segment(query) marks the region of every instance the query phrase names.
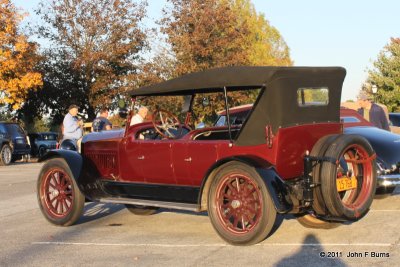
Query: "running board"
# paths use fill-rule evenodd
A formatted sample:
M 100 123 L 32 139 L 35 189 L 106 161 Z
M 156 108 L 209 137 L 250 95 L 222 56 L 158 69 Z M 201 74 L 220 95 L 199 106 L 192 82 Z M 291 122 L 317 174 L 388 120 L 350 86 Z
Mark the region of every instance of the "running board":
M 200 212 L 200 208 L 198 204 L 179 203 L 173 202 L 156 201 L 152 200 L 133 199 L 127 198 L 101 198 L 97 201 L 104 203 L 128 204 L 135 205 L 147 206 L 164 208 L 171 209 L 185 210 L 189 211 Z

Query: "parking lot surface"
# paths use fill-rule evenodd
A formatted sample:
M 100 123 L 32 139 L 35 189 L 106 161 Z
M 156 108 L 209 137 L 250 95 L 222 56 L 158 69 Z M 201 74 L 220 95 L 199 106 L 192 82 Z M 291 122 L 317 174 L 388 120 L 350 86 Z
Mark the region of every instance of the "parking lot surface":
M 163 209 L 151 216 L 139 216 L 131 214 L 123 205 L 92 203 L 86 203 L 84 216 L 72 227 L 57 227 L 47 222 L 39 210 L 36 195 L 36 180 L 41 167 L 41 163 L 18 163 L 5 167 L 0 167 L 0 266 L 173 266 L 368 266 L 397 266 L 400 261 L 400 230 L 400 192 L 399 187 L 390 197 L 374 200 L 371 211 L 360 221 L 328 230 L 309 229 L 301 226 L 292 215 L 280 217 L 278 228 L 269 238 L 257 245 L 244 247 L 231 246 L 221 240 L 213 229 L 206 213 L 201 214 Z

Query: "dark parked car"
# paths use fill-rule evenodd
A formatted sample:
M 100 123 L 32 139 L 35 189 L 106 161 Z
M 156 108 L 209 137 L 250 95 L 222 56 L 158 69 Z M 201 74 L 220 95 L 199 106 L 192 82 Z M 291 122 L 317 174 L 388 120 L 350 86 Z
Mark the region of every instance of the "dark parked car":
M 400 135 L 384 130 L 375 127 L 354 110 L 342 108 L 341 111 L 341 117 L 344 122 L 344 133 L 349 134 L 356 134 L 362 136 L 367 139 L 374 149 L 377 155 L 377 175 L 378 173 L 377 182 L 377 193 L 392 193 L 395 189 L 397 185 L 400 185 Z
M 31 155 L 34 156 L 42 157 L 46 152 L 52 149 L 56 149 L 57 146 L 58 134 L 54 132 L 41 132 L 37 133 L 33 133 L 29 134 L 29 137 L 31 145 Z
M 133 99 L 132 107 L 146 105 L 153 113 L 152 121 L 131 125 L 129 116 L 124 130 L 88 134 L 83 139 L 81 153 L 67 150 L 51 150 L 39 161 L 46 161 L 38 177 L 37 189 L 40 208 L 45 218 L 53 224 L 67 226 L 75 223 L 83 213 L 85 198 L 94 201 L 125 204 L 133 214 L 146 215 L 154 213 L 159 207 L 195 211 L 207 211 L 214 229 L 227 242 L 238 245 L 256 244 L 266 238 L 271 232 L 278 214 L 292 213 L 298 216 L 300 220 L 313 226 L 331 226 L 341 222 L 358 220 L 367 213 L 373 200 L 376 183 L 376 170 L 375 153 L 366 139 L 357 135 L 344 135 L 339 113 L 341 90 L 346 70 L 339 67 L 227 67 L 190 74 L 155 85 L 136 89 L 130 92 Z M 230 125 L 229 107 L 238 102 L 236 97 L 248 94 L 258 96 L 246 120 L 240 125 Z M 202 117 L 195 113 L 204 108 L 206 112 L 214 112 L 213 107 L 225 106 L 227 125 L 194 129 L 194 119 Z M 200 100 L 206 98 L 221 102 L 216 103 Z
M 25 131 L 21 128 L 19 124 L 10 122 L 0 122 L 0 165 L 8 165 L 12 162 L 22 159 L 22 157 L 29 155 L 30 151 L 30 145 L 28 144 L 26 135 Z

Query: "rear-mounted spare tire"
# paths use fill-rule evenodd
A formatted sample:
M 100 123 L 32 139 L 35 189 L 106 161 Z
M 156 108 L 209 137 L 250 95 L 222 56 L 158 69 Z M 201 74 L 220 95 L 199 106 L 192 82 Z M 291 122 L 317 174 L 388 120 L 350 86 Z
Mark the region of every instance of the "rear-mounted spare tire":
M 375 193 L 376 185 L 376 164 L 375 160 L 376 156 L 374 151 L 366 139 L 357 135 L 338 135 L 331 143 L 324 153 L 324 157 L 331 159 L 330 161 L 324 161 L 320 169 L 319 178 L 321 185 L 321 191 L 324 203 L 330 215 L 351 220 L 359 219 L 367 213 L 371 205 Z

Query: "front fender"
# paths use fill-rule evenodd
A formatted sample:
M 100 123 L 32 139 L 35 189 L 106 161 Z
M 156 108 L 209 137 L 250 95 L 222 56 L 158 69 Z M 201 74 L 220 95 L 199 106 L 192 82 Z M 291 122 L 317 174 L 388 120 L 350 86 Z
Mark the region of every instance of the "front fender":
M 60 149 L 56 150 L 51 150 L 49 151 L 38 160 L 38 162 L 43 162 L 53 158 L 63 158 L 66 162 L 68 166 L 69 166 L 74 177 L 76 181 L 77 181 L 80 176 L 82 169 L 82 164 L 83 162 L 82 157 L 78 152 L 69 150 L 63 150 Z

